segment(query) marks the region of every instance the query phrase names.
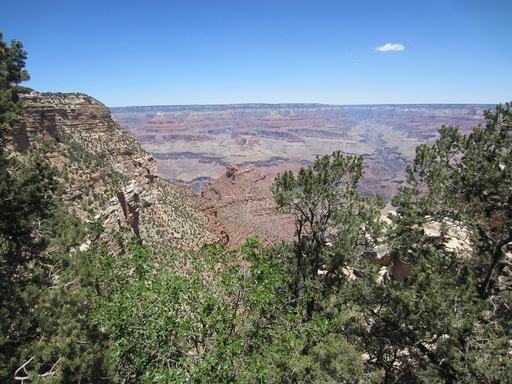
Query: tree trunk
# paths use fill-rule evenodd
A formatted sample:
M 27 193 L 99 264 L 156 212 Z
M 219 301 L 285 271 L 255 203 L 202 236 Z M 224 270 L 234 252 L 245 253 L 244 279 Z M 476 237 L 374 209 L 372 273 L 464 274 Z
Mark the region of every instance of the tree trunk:
M 481 284 L 477 288 L 479 295 L 482 299 L 487 298 L 490 294 L 495 282 L 499 276 L 493 276 L 493 275 L 500 260 L 504 256 L 502 249 L 504 246 L 512 241 L 512 236 L 510 236 L 505 239 L 499 242 L 494 251 L 491 257 L 491 263 L 489 266 L 485 277 Z

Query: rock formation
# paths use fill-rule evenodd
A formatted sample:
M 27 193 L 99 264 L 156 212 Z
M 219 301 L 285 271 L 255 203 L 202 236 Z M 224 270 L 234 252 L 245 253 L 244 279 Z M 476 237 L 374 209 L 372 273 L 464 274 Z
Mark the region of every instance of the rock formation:
M 373 263 L 380 266 L 385 268 L 390 276 L 396 280 L 401 281 L 405 279 L 410 275 L 413 268 L 412 264 L 404 262 L 399 258 L 395 256 L 395 258 L 390 252 L 380 257 L 378 256 L 377 252 L 373 251 L 368 251 L 362 253 L 361 257 L 369 260 Z
M 209 206 L 216 214 L 225 227 L 229 235 L 229 245 L 234 246 L 239 246 L 249 237 L 256 234 L 260 237 L 262 243 L 267 245 L 281 241 L 292 241 L 295 229 L 292 216 L 275 213 L 275 204 L 270 190 L 270 186 L 273 180 L 267 177 L 262 170 L 252 166 L 240 168 L 229 164 L 224 175 L 213 181 L 202 193 L 203 198 L 208 202 Z
M 42 149 L 48 159 L 58 170 L 58 177 L 64 188 L 64 199 L 72 211 L 83 220 L 99 220 L 109 234 L 127 228 L 129 233 L 150 243 L 163 252 L 169 252 L 181 249 L 197 248 L 208 242 L 223 241 L 223 227 L 215 217 L 202 211 L 203 202 L 185 187 L 159 178 L 155 159 L 140 147 L 139 142 L 130 134 L 122 130 L 112 119 L 108 108 L 87 95 L 79 94 L 45 94 L 30 92 L 23 95 L 24 111 L 22 118 L 13 130 L 11 146 L 20 153 L 32 146 Z M 162 236 L 168 236 L 169 241 L 161 242 Z M 92 218 L 90 212 L 96 212 Z
M 157 106 L 112 108 L 113 115 L 123 128 L 132 133 L 155 158 L 162 176 L 191 183 L 207 178 L 214 179 L 224 174 L 226 165 L 231 164 L 241 167 L 251 164 L 261 169 L 270 177 L 286 169 L 296 170 L 314 161 L 315 157 L 330 154 L 335 150 L 340 150 L 346 154 L 364 155 L 365 159 L 365 177 L 360 188 L 367 194 L 379 194 L 389 200 L 405 180 L 405 165 L 414 158 L 416 145 L 424 143 L 432 143 L 443 124 L 460 126 L 463 133 L 483 122 L 483 109 L 492 106 L 474 105 L 385 105 L 341 106 L 310 104 L 242 104 L 229 105 Z

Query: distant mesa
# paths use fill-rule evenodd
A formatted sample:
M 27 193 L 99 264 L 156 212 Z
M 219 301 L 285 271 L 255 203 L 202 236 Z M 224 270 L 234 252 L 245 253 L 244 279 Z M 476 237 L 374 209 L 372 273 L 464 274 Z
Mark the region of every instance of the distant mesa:
M 258 144 L 259 142 L 258 138 L 254 136 L 246 135 L 239 135 L 241 136 L 236 136 L 234 140 L 236 144 L 237 144 L 241 146 L 251 146 L 251 147 Z
M 156 116 L 148 121 L 148 123 L 153 124 L 168 124 L 175 123 L 176 121 L 171 119 L 168 117 L 162 112 L 158 112 Z

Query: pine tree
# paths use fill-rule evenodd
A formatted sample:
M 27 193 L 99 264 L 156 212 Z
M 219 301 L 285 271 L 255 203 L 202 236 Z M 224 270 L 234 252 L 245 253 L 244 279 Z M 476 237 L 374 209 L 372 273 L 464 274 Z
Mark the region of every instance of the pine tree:
M 331 154 L 316 159 L 313 165 L 307 168 L 301 168 L 296 176 L 289 170 L 277 176 L 271 188 L 279 210 L 284 213 L 292 214 L 295 220 L 296 234 L 293 266 L 294 288 L 297 297 L 307 298 L 306 318 L 310 319 L 315 309 L 315 296 L 324 294 L 332 278 L 340 275 L 341 268 L 350 263 L 365 248 L 374 246 L 382 228 L 380 217 L 380 210 L 384 206 L 381 198 L 372 199 L 365 197 L 357 190 L 357 186 L 363 175 L 363 156 L 345 156 L 339 150 Z M 317 286 L 321 282 L 322 287 Z
M 485 127 L 477 126 L 470 135 L 462 135 L 457 127 L 445 126 L 440 130 L 440 137 L 433 146 L 421 145 L 417 148 L 414 163 L 407 168 L 409 186 L 402 188 L 400 197 L 395 201 L 403 221 L 408 220 L 421 224 L 427 221 L 443 223 L 448 221 L 468 232 L 475 255 L 480 261 L 475 267 L 475 273 L 479 276 L 478 293 L 483 298 L 495 293 L 497 282 L 507 264 L 505 254 L 512 243 L 512 119 L 511 103 L 505 105 L 498 105 L 494 114 L 491 110 L 484 112 L 487 123 Z
M 18 84 L 29 79 L 29 73 L 24 69 L 27 52 L 23 50 L 23 46 L 21 42 L 13 40 L 10 46 L 3 40 L 3 35 L 0 31 L 0 145 L 3 147 L 5 136 L 9 131 L 14 123 L 18 118 L 21 111 L 21 105 L 19 97 L 19 92 L 20 88 Z
M 350 300 L 361 308 L 371 327 L 354 329 L 369 356 L 369 364 L 384 373 L 384 382 L 439 380 L 446 382 L 506 382 L 511 368 L 508 343 L 511 338 L 509 323 L 512 319 L 510 296 L 510 256 L 512 236 L 512 135 L 511 104 L 485 112 L 487 123 L 485 127 L 477 126 L 470 135 L 462 135 L 457 127 L 443 126 L 436 144 L 418 146 L 413 164 L 407 167 L 408 182 L 393 201 L 397 209 L 393 227 L 388 236 L 392 246 L 398 253 L 407 254 L 415 266 L 407 283 L 387 281 L 380 285 L 363 284 L 351 293 Z M 446 246 L 455 231 L 463 234 L 464 243 L 454 249 Z M 437 233 L 428 232 L 427 227 L 438 227 Z

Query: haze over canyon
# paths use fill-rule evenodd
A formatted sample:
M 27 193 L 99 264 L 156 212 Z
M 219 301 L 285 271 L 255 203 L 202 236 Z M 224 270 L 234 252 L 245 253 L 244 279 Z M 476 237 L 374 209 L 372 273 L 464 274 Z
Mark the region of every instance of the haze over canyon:
M 317 157 L 339 150 L 346 154 L 364 155 L 365 159 L 365 177 L 361 186 L 364 193 L 371 195 L 380 194 L 388 201 L 405 178 L 405 165 L 413 159 L 416 146 L 423 143 L 431 144 L 436 140 L 438 130 L 444 125 L 460 126 L 462 132 L 467 132 L 484 121 L 483 111 L 493 107 L 489 105 L 371 105 L 341 106 L 314 104 L 237 104 L 225 105 L 156 106 L 111 108 L 113 118 L 126 130 L 133 134 L 156 159 L 160 177 L 181 180 L 188 183 L 197 191 L 201 190 L 209 180 L 217 178 L 225 173 L 228 163 L 241 167 L 252 165 L 262 169 L 269 178 L 286 169 L 296 170 L 310 163 Z

